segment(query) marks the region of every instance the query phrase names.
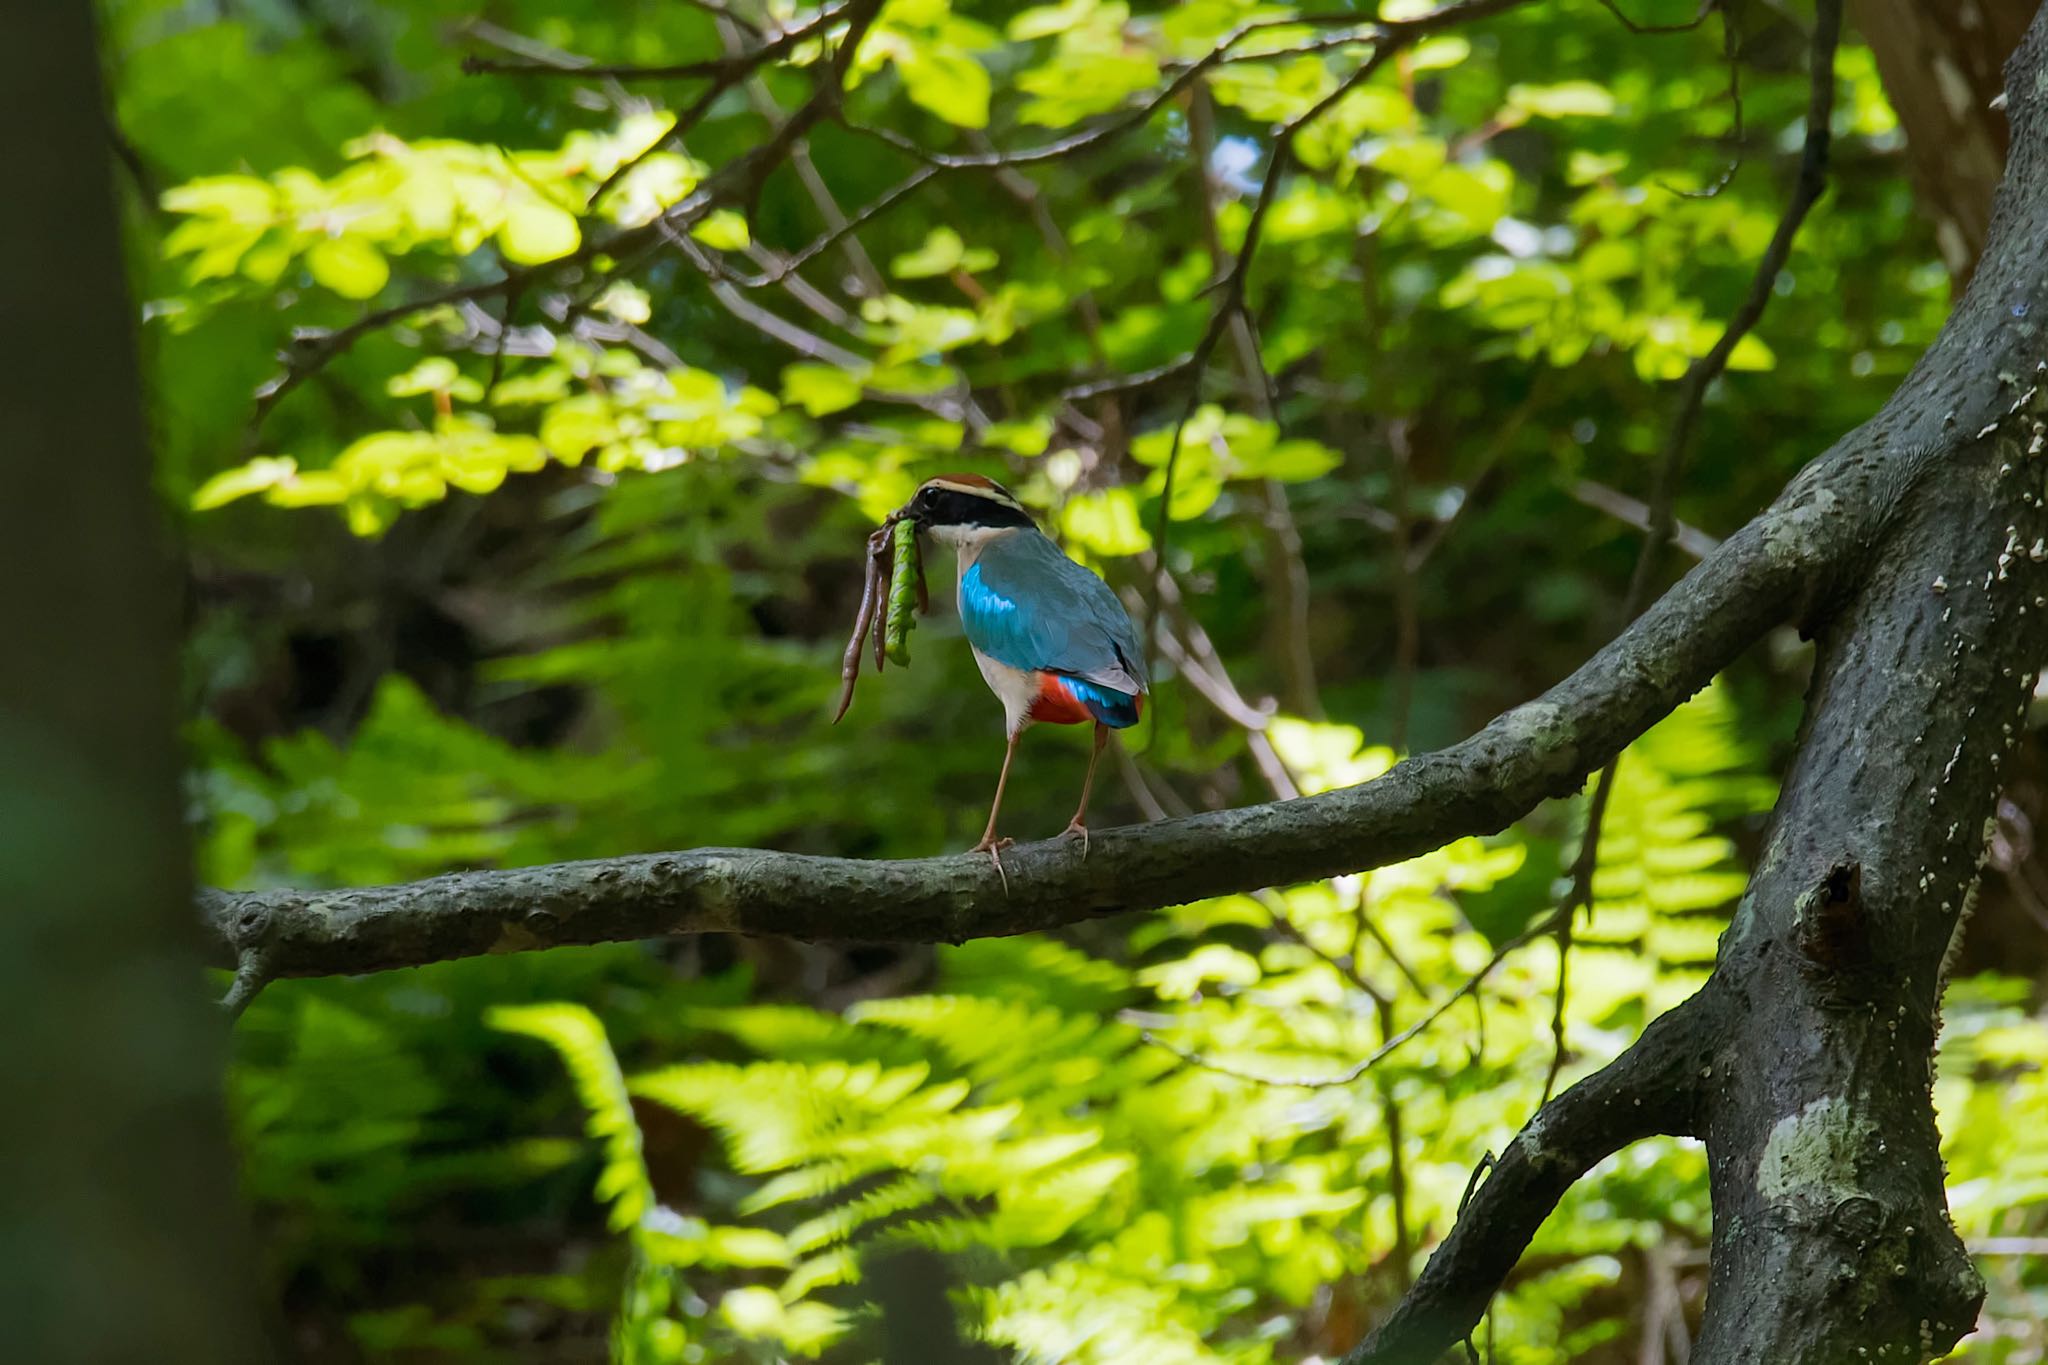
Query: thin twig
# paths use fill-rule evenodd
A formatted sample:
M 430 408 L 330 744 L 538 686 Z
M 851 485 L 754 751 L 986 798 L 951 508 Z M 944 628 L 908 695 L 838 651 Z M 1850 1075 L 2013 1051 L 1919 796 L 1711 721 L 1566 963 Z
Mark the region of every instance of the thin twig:
M 587 207 L 593 211 L 611 189 L 657 151 L 678 144 L 725 92 L 752 74 L 767 61 L 800 42 L 819 35 L 843 19 L 847 30 L 829 59 L 815 93 L 766 142 L 727 165 L 727 172 L 739 167 L 748 174 L 750 200 L 758 189 L 760 180 L 829 109 L 836 109 L 843 92 L 844 77 L 862 40 L 878 14 L 884 0 L 849 0 L 835 10 L 823 11 L 806 22 L 737 57 L 721 58 L 705 90 L 663 135 L 612 170 L 591 194 Z
M 1600 0 L 1601 4 L 1621 22 L 1631 33 L 1639 35 L 1664 35 L 1688 32 L 1698 28 L 1715 8 L 1719 0 L 1703 0 L 1699 10 L 1692 20 L 1677 23 L 1663 24 L 1643 24 L 1634 20 L 1622 10 L 1616 0 Z
M 507 351 L 514 330 L 515 316 L 523 290 L 523 282 L 513 281 L 509 279 L 503 292 L 502 309 L 497 332 L 491 348 L 491 361 L 482 403 L 488 405 L 502 378 Z
M 1406 419 L 1396 419 L 1386 424 L 1386 444 L 1389 454 L 1390 481 L 1389 498 L 1396 525 L 1389 556 L 1392 576 L 1395 625 L 1394 657 L 1388 702 L 1388 744 L 1399 753 L 1408 750 L 1413 695 L 1420 666 L 1421 626 L 1417 576 L 1409 566 L 1413 539 L 1412 482 L 1412 452 Z
M 1523 399 L 1498 426 L 1479 460 L 1477 472 L 1466 482 L 1461 498 L 1448 516 L 1434 522 L 1424 531 L 1410 550 L 1407 562 L 1409 572 L 1419 574 L 1437 550 L 1483 497 L 1500 474 L 1513 444 L 1547 395 L 1546 385 L 1550 371 L 1538 374 Z
M 544 58 L 510 61 L 487 58 L 472 54 L 465 57 L 461 66 L 465 74 L 548 76 L 569 76 L 620 81 L 710 79 L 718 90 L 730 88 L 760 66 L 808 40 L 821 36 L 827 29 L 847 18 L 856 5 L 850 3 L 822 11 L 797 27 L 780 30 L 756 47 L 714 58 L 665 65 L 601 64 L 575 57 L 564 60 Z
M 1498 1164 L 1492 1150 L 1486 1150 L 1471 1173 L 1458 1205 L 1456 1216 L 1461 1219 L 1469 1207 L 1483 1179 Z M 1467 1333 L 1462 1342 L 1468 1361 L 1468 1365 L 1479 1365 L 1480 1355 L 1473 1341 L 1471 1333 Z M 1488 1325 L 1488 1357 L 1491 1358 L 1491 1300 L 1489 1300 L 1486 1314 Z
M 1283 938 L 1305 949 L 1340 975 L 1344 980 L 1383 1010 L 1391 1007 L 1391 999 L 1362 973 L 1352 959 L 1328 952 L 1317 945 L 1285 914 L 1283 906 L 1262 896 L 1261 901 L 1272 915 L 1274 931 Z
M 1627 596 L 1631 616 L 1641 609 L 1661 548 L 1673 531 L 1675 495 L 1702 410 L 1707 389 L 1725 370 L 1736 347 L 1762 317 L 1801 225 L 1825 188 L 1835 90 L 1834 61 L 1841 25 L 1842 0 L 1818 0 L 1809 67 L 1810 90 L 1805 140 L 1798 177 L 1772 239 L 1759 260 L 1746 295 L 1711 350 L 1690 364 L 1681 382 L 1679 403 L 1648 502 L 1649 522 L 1645 553 L 1638 557 Z
M 664 231 L 672 247 L 705 277 L 715 300 L 733 317 L 811 360 L 824 361 L 842 369 L 858 373 L 868 366 L 863 357 L 804 328 L 750 299 L 724 280 L 701 246 L 682 232 L 669 227 Z
M 1431 1026 L 1459 1001 L 1474 993 L 1506 958 L 1535 939 L 1555 932 L 1561 915 L 1555 911 L 1536 922 L 1495 951 L 1486 964 L 1452 992 L 1439 1000 L 1420 1018 L 1343 1072 L 1325 1077 L 1276 1077 L 1240 1070 L 1164 1040 L 1147 1029 L 1141 1031 L 1141 1040 L 1172 1054 L 1187 1064 L 1240 1080 L 1267 1086 L 1316 1089 L 1340 1087 L 1354 1082 L 1394 1052 Z
M 1376 1078 L 1386 1130 L 1389 1156 L 1388 1183 L 1392 1206 L 1394 1250 L 1398 1281 L 1405 1292 L 1413 1284 L 1413 1249 L 1408 1217 L 1408 1183 L 1406 1174 L 1402 1112 L 1390 1079 L 1383 1075 Z M 1392 1037 L 1394 1019 L 1391 1001 L 1377 1001 L 1377 1015 L 1383 1043 Z
M 848 220 L 810 155 L 808 140 L 799 140 L 791 145 L 790 163 L 828 229 L 844 228 Z M 850 268 L 870 297 L 879 297 L 888 292 L 886 283 L 858 238 L 850 234 L 843 239 L 842 251 Z M 745 83 L 750 102 L 772 127 L 779 126 L 785 114 L 757 70 L 749 74 Z M 737 29 L 727 16 L 720 16 L 718 28 L 730 58 L 745 49 Z M 788 278 L 793 291 L 810 287 L 794 274 Z
M 1270 698 L 1256 705 L 1247 701 L 1230 678 L 1227 666 L 1201 623 L 1188 611 L 1176 581 L 1160 567 L 1156 557 L 1146 552 L 1140 562 L 1154 580 L 1158 609 L 1154 615 L 1154 638 L 1160 650 L 1170 658 L 1190 685 L 1225 717 L 1245 732 L 1248 750 L 1273 796 L 1283 801 L 1300 796 L 1299 782 L 1273 745 L 1267 729 L 1275 707 Z
M 1383 23 L 1371 55 L 1316 103 L 1281 125 L 1276 135 L 1271 160 L 1247 220 L 1242 241 L 1230 269 L 1213 280 L 1207 291 L 1220 295 L 1207 327 L 1190 353 L 1185 368 L 1190 377 L 1189 392 L 1172 433 L 1162 473 L 1162 484 L 1154 543 L 1161 565 L 1170 573 L 1169 550 L 1173 483 L 1186 428 L 1198 407 L 1202 374 L 1225 330 L 1246 309 L 1246 285 L 1269 212 L 1276 201 L 1279 185 L 1294 164 L 1296 137 L 1376 73 L 1399 51 L 1430 32 L 1504 12 L 1526 0 L 1463 0 L 1400 24 Z
M 1270 564 L 1266 584 L 1273 598 L 1272 616 L 1279 628 L 1283 680 L 1290 710 L 1316 719 L 1322 715 L 1309 634 L 1309 582 L 1298 528 L 1294 520 L 1284 484 L 1269 478 L 1255 487 L 1259 525 L 1263 527 Z M 1215 110 L 1206 81 L 1196 81 L 1189 89 L 1190 162 L 1197 188 L 1204 233 L 1212 261 L 1220 262 L 1224 256 L 1218 201 L 1222 187 L 1210 170 L 1215 146 Z M 1254 414 L 1266 421 L 1278 423 L 1278 385 L 1264 363 L 1255 327 L 1242 303 L 1241 289 L 1238 305 L 1230 310 L 1226 323 L 1239 375 L 1247 386 Z
M 1641 501 L 1608 486 L 1591 480 L 1580 480 L 1567 490 L 1573 499 L 1640 531 L 1648 532 L 1651 528 L 1648 506 Z M 1681 520 L 1673 519 L 1670 542 L 1688 557 L 1697 560 L 1703 559 L 1719 547 L 1720 539 Z
M 1819 0 L 1810 63 L 1810 93 L 1806 142 L 1798 181 L 1772 240 L 1758 264 L 1749 292 L 1710 351 L 1690 364 L 1682 382 L 1679 407 L 1664 450 L 1649 503 L 1645 538 L 1636 560 L 1622 610 L 1624 626 L 1647 605 L 1653 572 L 1675 524 L 1674 503 L 1685 459 L 1699 420 L 1707 387 L 1723 372 L 1736 346 L 1760 319 L 1801 224 L 1824 187 L 1834 95 L 1833 65 L 1841 18 L 1841 0 Z M 1555 916 L 1559 956 L 1558 979 L 1552 1021 L 1553 1051 L 1542 1090 L 1547 1103 L 1561 1069 L 1565 1053 L 1565 1020 L 1573 917 L 1580 906 L 1590 906 L 1602 825 L 1620 761 L 1618 756 L 1603 769 L 1588 808 L 1587 825 L 1574 867 L 1571 892 Z
M 1601 835 L 1620 762 L 1619 757 L 1603 769 L 1587 808 L 1586 825 L 1571 872 L 1566 899 L 1557 911 L 1558 972 L 1550 1029 L 1553 1042 L 1552 1056 L 1545 1076 L 1538 1108 L 1550 1099 L 1564 1064 L 1567 1049 L 1565 1028 L 1568 1000 L 1568 969 L 1576 913 L 1581 909 L 1592 909 Z
M 1730 136 L 1734 149 L 1733 156 L 1714 183 L 1703 189 L 1692 190 L 1663 185 L 1664 189 L 1681 197 L 1696 199 L 1713 199 L 1730 185 L 1742 166 L 1746 147 L 1745 113 L 1740 81 L 1741 73 L 1739 43 L 1731 6 L 1708 0 L 1708 4 L 1720 9 L 1724 51 L 1729 73 L 1728 97 L 1731 103 L 1733 124 Z

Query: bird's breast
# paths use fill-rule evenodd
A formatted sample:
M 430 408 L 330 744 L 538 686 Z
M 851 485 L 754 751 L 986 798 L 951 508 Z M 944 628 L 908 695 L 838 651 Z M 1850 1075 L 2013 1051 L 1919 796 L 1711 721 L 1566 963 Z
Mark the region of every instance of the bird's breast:
M 1009 666 L 975 648 L 972 652 L 984 680 L 1004 706 L 1008 732 L 1014 733 L 1032 720 L 1032 709 L 1041 691 L 1037 673 Z

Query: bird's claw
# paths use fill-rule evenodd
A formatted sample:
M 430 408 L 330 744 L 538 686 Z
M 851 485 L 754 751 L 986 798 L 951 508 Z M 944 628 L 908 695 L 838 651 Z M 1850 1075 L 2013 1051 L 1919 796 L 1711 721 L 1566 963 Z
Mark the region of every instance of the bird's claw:
M 986 836 L 968 852 L 972 853 L 988 853 L 1002 883 L 1006 896 L 1008 895 L 1007 876 L 1000 859 L 1000 850 L 1014 845 L 1014 838 L 996 838 L 991 834 Z
M 1089 831 L 1087 826 L 1077 817 L 1062 832 L 1061 837 L 1065 838 L 1078 834 L 1081 838 L 1083 845 L 1083 860 L 1087 858 L 1090 850 Z

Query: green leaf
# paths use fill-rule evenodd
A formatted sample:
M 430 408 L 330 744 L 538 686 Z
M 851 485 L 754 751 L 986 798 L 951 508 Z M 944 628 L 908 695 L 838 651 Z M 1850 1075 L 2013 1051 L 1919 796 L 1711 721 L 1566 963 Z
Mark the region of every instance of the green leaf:
M 308 251 L 305 258 L 308 269 L 316 282 L 346 298 L 363 299 L 376 295 L 389 280 L 389 267 L 383 255 L 359 237 L 345 235 L 321 240 Z
M 1030 8 L 1017 14 L 1009 21 L 1006 32 L 1011 39 L 1019 42 L 1054 36 L 1083 25 L 1099 7 L 1101 0 L 1064 0 L 1060 5 Z
M 1121 46 L 1112 49 L 1063 51 L 1053 62 L 1019 75 L 1016 87 L 1034 96 L 1018 113 L 1021 120 L 1047 127 L 1065 127 L 1086 118 L 1120 107 L 1131 95 L 1155 87 L 1160 76 L 1157 58 L 1148 52 L 1124 50 Z
M 1117 487 L 1077 495 L 1069 499 L 1061 510 L 1061 527 L 1068 539 L 1098 557 L 1114 557 L 1138 554 L 1151 548 L 1152 540 L 1139 515 L 1136 496 L 1131 488 Z
M 1162 999 L 1177 1000 L 1192 997 L 1210 982 L 1231 986 L 1244 987 L 1256 983 L 1262 974 L 1257 960 L 1241 950 L 1224 944 L 1209 944 L 1200 948 L 1186 958 L 1145 968 L 1137 973 L 1138 982 L 1151 987 Z
M 722 251 L 736 251 L 745 249 L 751 242 L 749 226 L 743 215 L 731 209 L 718 209 L 709 214 L 691 229 L 691 236 L 706 245 Z
M 560 207 L 535 197 L 525 197 L 509 205 L 497 235 L 499 247 L 509 261 L 518 264 L 537 264 L 564 256 L 576 250 L 582 238 L 576 218 Z
M 851 407 L 862 398 L 862 384 L 857 377 L 834 366 L 807 362 L 786 366 L 782 373 L 782 392 L 784 400 L 801 408 L 812 417 L 820 417 Z
M 267 181 L 248 176 L 228 175 L 197 179 L 165 191 L 160 198 L 161 206 L 169 212 L 226 218 L 244 224 L 268 224 L 275 214 L 276 193 Z
M 933 228 L 922 244 L 913 251 L 901 254 L 891 260 L 890 271 L 900 278 L 925 278 L 947 274 L 960 266 L 966 254 L 965 244 L 959 233 L 949 227 Z
M 1598 153 L 1575 148 L 1568 158 L 1566 180 L 1571 185 L 1585 185 L 1609 178 L 1627 167 L 1629 159 L 1626 152 Z
M 354 491 L 349 481 L 333 470 L 301 471 L 267 490 L 266 500 L 274 506 L 289 508 L 338 505 L 344 503 Z
M 1505 100 L 1509 109 L 1525 116 L 1560 119 L 1578 117 L 1605 117 L 1613 114 L 1615 103 L 1612 94 L 1604 87 L 1590 81 L 1578 80 L 1548 85 L 1517 84 L 1510 87 Z
M 288 457 L 258 457 L 241 466 L 218 473 L 208 480 L 192 495 L 191 508 L 196 511 L 210 510 L 245 496 L 270 489 L 293 476 L 296 471 L 296 462 Z
M 1742 337 L 1730 353 L 1728 364 L 1729 369 L 1739 371 L 1768 371 L 1776 365 L 1776 355 L 1766 343 L 1752 333 Z
M 980 129 L 988 125 L 991 90 L 990 74 L 969 53 L 956 47 L 926 40 L 906 39 L 893 54 L 907 93 L 914 102 L 956 127 Z
M 421 361 L 405 372 L 387 381 L 386 392 L 395 397 L 414 396 L 448 390 L 459 379 L 459 370 L 450 358 L 435 355 Z
M 590 451 L 608 446 L 619 437 L 618 423 L 608 404 L 599 394 L 580 394 L 552 405 L 542 420 L 538 436 L 545 447 L 564 462 L 573 464 L 582 460 Z
M 1287 482 L 1300 482 L 1322 477 L 1337 469 L 1342 463 L 1342 455 L 1329 447 L 1311 439 L 1291 439 L 1277 442 L 1267 449 L 1243 460 L 1241 476 L 1269 478 Z
M 633 1229 L 655 1204 L 655 1195 L 643 1160 L 641 1135 L 624 1081 L 601 1022 L 586 1008 L 573 1002 L 492 1007 L 486 1017 L 491 1028 L 532 1037 L 549 1045 L 562 1061 L 587 1112 L 586 1131 L 604 1145 L 605 1159 L 597 1193 L 611 1205 L 609 1224 L 615 1229 Z
M 1462 63 L 1470 56 L 1471 46 L 1469 40 L 1457 35 L 1439 35 L 1418 43 L 1406 58 L 1406 64 L 1411 71 L 1424 71 L 1448 68 Z
M 626 280 L 614 280 L 605 289 L 592 306 L 597 310 L 634 325 L 645 325 L 652 317 L 651 299 L 646 290 Z

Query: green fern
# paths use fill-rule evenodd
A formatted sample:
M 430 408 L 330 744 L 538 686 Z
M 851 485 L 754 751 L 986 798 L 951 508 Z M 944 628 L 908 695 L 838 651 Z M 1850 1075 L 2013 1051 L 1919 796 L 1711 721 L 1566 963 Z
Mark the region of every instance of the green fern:
M 639 1161 L 627 1095 L 678 1111 L 717 1134 L 731 1184 L 705 1186 L 717 1211 L 688 1219 L 656 1209 L 631 1233 L 649 1263 L 689 1281 L 708 1311 L 690 1318 L 646 1271 L 620 1339 L 666 1330 L 728 1343 L 733 1359 L 801 1356 L 857 1339 L 874 1317 L 859 1286 L 866 1256 L 906 1242 L 942 1252 L 967 1284 L 958 1298 L 972 1332 L 1027 1362 L 1094 1365 L 1131 1360 L 1258 1365 L 1289 1355 L 1334 1281 L 1368 1297 L 1392 1292 L 1396 1166 L 1410 1247 L 1447 1228 L 1478 1152 L 1501 1147 L 1537 1102 L 1549 1055 L 1556 950 L 1543 940 L 1499 963 L 1475 1009 L 1441 1016 L 1368 1074 L 1338 1086 L 1296 1087 L 1290 1078 L 1338 1077 L 1438 1004 L 1410 981 L 1457 982 L 1489 963 L 1496 945 L 1468 922 L 1461 903 L 1512 876 L 1526 855 L 1518 842 L 1463 840 L 1414 861 L 1358 877 L 1181 907 L 1135 928 L 1128 965 L 1037 938 L 942 950 L 936 993 L 866 1002 L 837 1016 L 780 1004 L 699 1009 L 685 1017 L 707 1042 L 762 1057 L 667 1066 L 622 1082 L 594 1019 L 572 1007 L 545 1007 L 507 1020 L 562 1050 L 608 1151 L 608 1191 L 626 1190 Z M 1576 953 L 1567 1033 L 1586 1063 L 1626 1041 L 1616 1019 L 1646 1012 L 1706 951 L 1741 875 L 1722 825 L 1768 797 L 1727 726 L 1725 704 L 1710 692 L 1644 738 L 1623 761 L 1585 945 Z M 1703 1174 L 1695 1152 L 1651 1148 L 1566 1199 L 1608 1200 L 1607 1212 L 1545 1230 L 1536 1249 L 1555 1268 L 1526 1277 L 1499 1305 L 1500 1321 L 1552 1334 L 1637 1238 L 1664 1237 L 1662 1225 L 1615 1216 L 1622 1206 L 1683 1209 Z M 1345 727 L 1296 724 L 1289 738 L 1330 781 L 1383 761 Z M 1246 1080 L 1145 1044 L 1140 1025 L 1205 1060 L 1274 1082 Z M 1389 1147 L 1388 1111 L 1399 1105 L 1403 1146 Z
M 586 1131 L 600 1142 L 605 1157 L 596 1188 L 597 1198 L 609 1207 L 609 1224 L 618 1231 L 637 1227 L 656 1204 L 643 1156 L 641 1131 L 633 1114 L 627 1087 L 600 1021 L 587 1009 L 574 1003 L 494 1007 L 486 1017 L 491 1027 L 537 1039 L 551 1046 L 563 1062 L 587 1114 Z

